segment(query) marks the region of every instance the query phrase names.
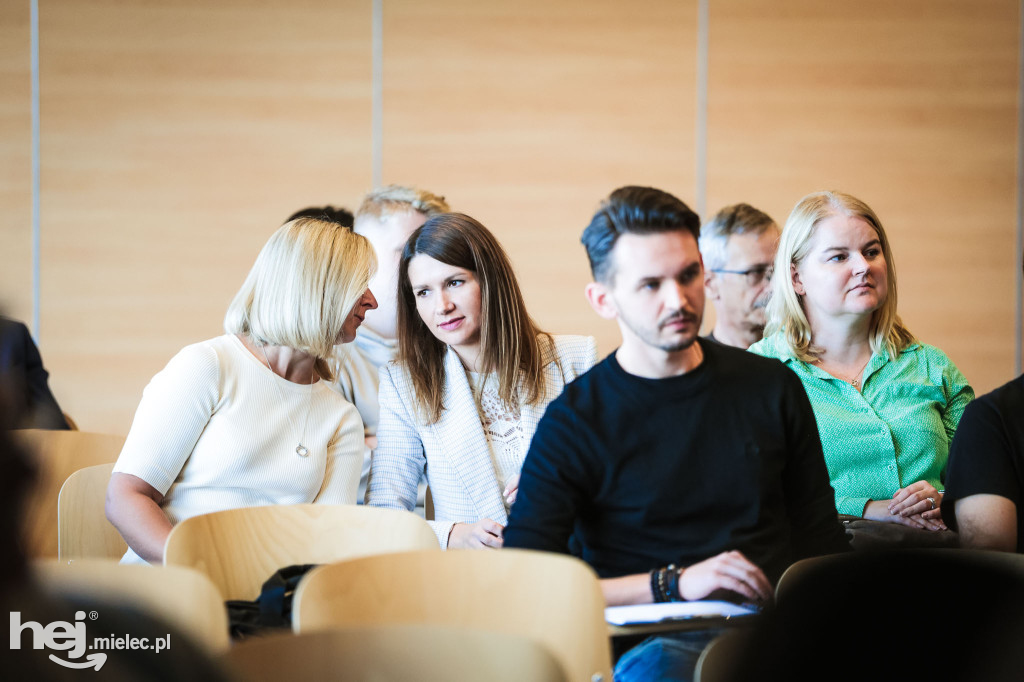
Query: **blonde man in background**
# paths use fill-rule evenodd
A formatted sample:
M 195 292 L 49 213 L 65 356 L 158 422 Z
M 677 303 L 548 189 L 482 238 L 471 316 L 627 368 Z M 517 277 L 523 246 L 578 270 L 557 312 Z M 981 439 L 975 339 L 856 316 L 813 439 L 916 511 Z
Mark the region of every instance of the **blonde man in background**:
M 378 267 L 368 286 L 377 298 L 378 308 L 368 313 L 352 344 L 338 354 L 335 386 L 345 398 L 355 405 L 363 420 L 366 446 L 357 498 L 361 504 L 364 498 L 372 451 L 375 447 L 378 418 L 378 369 L 395 358 L 397 351 L 396 328 L 396 300 L 397 272 L 401 252 L 409 236 L 429 218 L 450 210 L 444 198 L 427 191 L 407 186 L 390 185 L 373 191 L 366 195 L 356 213 L 353 230 L 371 243 L 377 259 Z M 421 488 L 420 503 L 422 507 L 423 493 Z

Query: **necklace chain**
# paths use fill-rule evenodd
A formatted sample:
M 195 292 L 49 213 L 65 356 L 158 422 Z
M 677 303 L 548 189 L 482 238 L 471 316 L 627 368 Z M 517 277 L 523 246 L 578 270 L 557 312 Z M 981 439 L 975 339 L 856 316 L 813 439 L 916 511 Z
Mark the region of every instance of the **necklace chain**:
M 820 358 L 815 360 L 814 364 L 818 365 L 821 369 L 845 382 L 850 384 L 854 388 L 860 391 L 862 387 L 861 377 L 867 366 L 870 362 L 872 355 L 869 355 L 867 360 L 853 376 L 853 378 L 849 378 L 843 375 L 825 369 Z
M 308 424 L 309 414 L 311 410 L 311 403 L 313 388 L 312 375 L 310 385 L 307 401 L 307 407 L 301 435 L 298 436 L 295 451 L 300 457 L 307 457 L 309 453 L 308 449 L 303 444 L 303 442 Z M 272 366 L 266 353 L 264 345 L 259 345 L 261 351 L 269 369 L 275 376 L 279 376 Z M 286 415 L 293 434 L 297 431 L 291 417 L 289 409 Z M 285 396 L 275 381 L 274 383 L 282 402 L 282 406 L 286 401 Z

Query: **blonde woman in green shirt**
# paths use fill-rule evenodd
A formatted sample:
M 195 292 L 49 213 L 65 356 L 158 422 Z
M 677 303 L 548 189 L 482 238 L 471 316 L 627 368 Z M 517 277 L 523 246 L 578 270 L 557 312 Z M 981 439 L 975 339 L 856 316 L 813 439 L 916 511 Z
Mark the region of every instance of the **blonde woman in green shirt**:
M 839 513 L 930 530 L 944 530 L 940 508 L 949 445 L 964 408 L 975 395 L 963 375 L 941 350 L 918 342 L 897 316 L 896 276 L 891 251 L 882 224 L 869 206 L 854 197 L 838 192 L 818 192 L 800 199 L 785 224 L 776 256 L 765 338 L 750 348 L 752 352 L 782 360 L 800 377 L 814 410 Z

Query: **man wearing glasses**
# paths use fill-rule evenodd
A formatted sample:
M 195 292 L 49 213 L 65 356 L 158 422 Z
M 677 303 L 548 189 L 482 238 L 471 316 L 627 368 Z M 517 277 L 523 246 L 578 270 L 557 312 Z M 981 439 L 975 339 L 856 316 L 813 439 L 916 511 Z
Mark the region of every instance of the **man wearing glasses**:
M 708 299 L 714 302 L 716 318 L 712 332 L 707 338 L 728 345 L 745 349 L 762 338 L 765 324 L 765 307 L 769 294 L 769 285 L 773 270 L 772 264 L 780 235 L 779 226 L 766 214 L 744 202 L 723 208 L 702 228 L 699 243 L 705 266 L 704 282 Z

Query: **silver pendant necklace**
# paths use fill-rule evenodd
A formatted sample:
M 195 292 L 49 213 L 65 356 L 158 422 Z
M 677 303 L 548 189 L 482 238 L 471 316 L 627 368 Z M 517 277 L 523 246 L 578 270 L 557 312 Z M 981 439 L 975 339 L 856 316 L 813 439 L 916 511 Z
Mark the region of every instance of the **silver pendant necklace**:
M 295 449 L 296 454 L 302 457 L 307 457 L 309 453 L 308 449 L 301 443 L 304 439 L 308 422 L 309 414 L 311 410 L 311 401 L 313 390 L 313 382 L 311 377 L 309 392 L 307 400 L 307 406 L 305 418 L 302 431 L 297 440 L 298 443 Z M 261 351 L 267 363 L 268 369 L 277 376 L 280 376 L 273 368 L 265 351 L 265 346 L 260 345 Z M 294 434 L 296 430 L 290 415 L 290 411 L 286 411 L 286 416 L 293 433 Z M 279 394 L 283 405 L 286 401 L 283 393 L 275 380 L 274 384 Z
M 814 364 L 818 365 L 821 369 L 830 374 L 849 384 L 856 390 L 861 391 L 862 387 L 862 376 L 865 369 L 872 359 L 872 355 L 869 355 L 867 361 L 861 366 L 860 370 L 855 373 L 851 379 L 836 372 L 831 372 L 823 367 L 821 359 L 816 360 Z

